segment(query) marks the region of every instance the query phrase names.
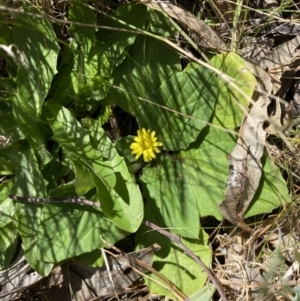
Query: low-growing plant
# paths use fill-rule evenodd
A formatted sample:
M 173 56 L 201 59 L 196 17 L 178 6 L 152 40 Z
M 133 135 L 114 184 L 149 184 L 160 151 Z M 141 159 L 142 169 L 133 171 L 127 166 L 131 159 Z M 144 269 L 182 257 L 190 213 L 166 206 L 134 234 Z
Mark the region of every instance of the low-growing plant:
M 0 220 L 0 266 L 2 270 L 8 266 L 18 245 L 19 237 L 28 262 L 40 275 L 48 275 L 55 264 L 88 253 L 98 254 L 98 249 L 106 246 L 102 238 L 112 244 L 135 232 L 136 248 L 158 243 L 163 248 L 154 256 L 154 266 L 188 296 L 205 284 L 207 276 L 198 266 L 170 241 L 144 225 L 143 221 L 148 220 L 181 236 L 184 243 L 209 267 L 211 260 L 211 249 L 207 246 L 208 236 L 200 224 L 200 217 L 211 216 L 222 221 L 219 204 L 223 200 L 227 184 L 228 170 L 227 154 L 233 150 L 237 139 L 235 129 L 241 124 L 244 112 L 254 91 L 256 80 L 242 59 L 236 53 L 212 54 L 208 64 L 228 75 L 243 92 L 238 91 L 218 77 L 213 70 L 191 61 L 183 70 L 180 56 L 171 46 L 177 30 L 165 15 L 142 4 L 128 4 L 120 7 L 110 15 L 98 11 L 84 1 L 71 1 L 66 21 L 47 16 L 38 8 L 28 4 L 1 23 L 0 45 L 15 45 L 13 56 L 2 49 L 1 54 L 6 61 L 5 76 L 0 78 L 1 108 L 0 128 L 3 142 L 0 149 L 1 171 L 0 210 L 2 214 Z M 115 141 L 111 140 L 103 126 L 110 120 L 115 105 L 134 117 L 140 130 L 156 132 L 159 150 L 149 155 L 135 157 L 130 147 L 137 129 Z M 277 167 L 265 156 L 263 160 L 263 177 L 258 191 L 245 217 L 269 212 L 289 200 L 287 189 Z M 80 197 L 100 204 L 100 208 L 74 203 L 16 203 L 9 195 L 36 198 L 59 198 Z M 150 289 L 162 294 L 172 294 L 154 283 L 149 283 Z M 11 12 L 0 11 L 2 15 L 10 16 Z M 133 175 L 129 170 L 139 171 Z M 94 265 L 102 264 L 100 259 Z

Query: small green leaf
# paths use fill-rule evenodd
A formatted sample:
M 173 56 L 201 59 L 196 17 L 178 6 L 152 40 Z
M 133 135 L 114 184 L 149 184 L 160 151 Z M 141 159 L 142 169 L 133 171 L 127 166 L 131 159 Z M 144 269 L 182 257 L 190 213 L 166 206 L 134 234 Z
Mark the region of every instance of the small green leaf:
M 116 141 L 115 146 L 119 154 L 127 160 L 125 161 L 132 163 L 136 161 L 134 155 L 131 154 L 130 144 L 134 142 L 134 140 L 135 136 L 125 136 L 127 137 L 122 137 Z M 141 163 L 140 166 L 141 167 L 142 167 Z

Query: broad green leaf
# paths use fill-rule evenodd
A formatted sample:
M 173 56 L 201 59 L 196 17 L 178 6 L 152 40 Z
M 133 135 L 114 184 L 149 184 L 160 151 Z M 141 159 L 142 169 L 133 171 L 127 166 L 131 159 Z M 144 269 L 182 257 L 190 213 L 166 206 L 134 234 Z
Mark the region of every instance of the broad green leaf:
M 196 217 L 196 213 L 192 213 L 197 206 L 199 216 L 206 216 L 210 215 L 220 220 L 223 218 L 219 209 L 219 204 L 224 198 L 228 175 L 228 163 L 226 155 L 233 150 L 237 139 L 224 132 L 211 127 L 202 131 L 197 141 L 186 151 L 181 151 L 179 155 L 160 157 L 154 166 L 148 166 L 144 171 L 142 179 L 145 195 L 148 201 L 149 210 L 157 211 L 156 208 L 160 208 L 161 221 L 163 220 L 166 227 L 177 227 L 172 231 L 188 237 L 193 237 L 194 234 L 193 229 L 197 227 L 199 223 Z M 259 188 L 246 214 L 246 217 L 264 213 L 270 212 L 275 208 L 290 201 L 286 185 L 277 167 L 273 166 L 269 158 L 264 158 L 263 173 Z M 191 227 L 190 232 L 185 233 L 187 227 Z M 176 210 L 171 211 L 172 205 Z
M 163 148 L 170 150 L 186 149 L 197 137 L 199 133 L 210 119 L 216 103 L 217 98 L 220 92 L 216 82 L 216 78 L 212 71 L 198 65 L 196 68 L 190 68 L 176 74 L 162 84 L 159 89 L 153 91 L 149 91 L 146 98 L 152 101 L 156 104 L 165 108 L 159 107 L 153 104 L 138 102 L 136 109 L 136 116 L 140 127 L 149 127 L 157 132 L 160 140 L 163 144 Z M 165 109 L 166 108 L 173 110 L 172 112 Z M 183 115 L 175 114 L 178 112 Z
M 198 145 L 195 143 L 194 148 L 180 154 L 181 159 L 184 163 L 186 173 L 193 192 L 194 199 L 197 200 L 200 216 L 214 215 L 218 220 L 222 218 L 218 205 L 224 198 L 228 175 L 228 168 L 227 154 L 231 152 L 234 148 L 236 143 L 236 137 L 234 138 L 225 132 L 211 128 L 207 135 L 200 135 L 199 139 L 203 139 L 202 144 Z M 272 165 L 270 160 L 267 156 L 263 161 L 263 173 L 259 188 L 245 216 L 253 216 L 258 214 L 271 212 L 275 208 L 290 201 L 285 181 L 283 179 L 278 168 Z
M 40 257 L 47 262 L 60 262 L 68 258 L 81 255 L 87 252 L 91 252 L 101 247 L 105 247 L 105 244 L 101 238 L 113 244 L 125 236 L 126 232 L 115 226 L 111 221 L 106 218 L 101 209 L 96 209 L 88 206 L 76 204 L 58 203 L 44 206 L 39 230 L 39 237 L 38 241 L 40 253 Z M 76 194 L 74 184 L 70 183 L 59 186 L 50 192 L 51 197 L 62 197 Z M 95 193 L 90 193 L 88 197 L 95 200 L 96 196 Z
M 85 0 L 80 1 L 72 1 L 69 10 L 69 15 L 68 13 L 69 20 L 77 23 L 82 25 L 77 25 L 71 24 L 70 31 L 71 35 L 75 38 L 83 52 L 83 54 L 87 54 L 92 46 L 95 42 L 95 28 L 90 25 L 96 25 L 96 20 L 94 12 L 92 8 L 88 4 Z
M 168 48 L 158 41 L 148 37 L 139 37 L 134 45 L 130 48 L 129 55 L 135 58 L 135 61 L 127 58 L 125 62 L 117 68 L 115 74 L 116 79 L 115 83 L 122 89 L 111 89 L 108 98 L 108 102 L 117 104 L 136 117 L 140 127 L 149 128 L 156 131 L 163 144 L 164 149 L 173 150 L 184 149 L 197 138 L 199 131 L 204 127 L 211 117 L 218 96 L 219 90 L 217 80 L 214 74 L 209 70 L 200 66 L 194 66 L 184 71 L 179 72 L 179 57 L 174 51 Z
M 11 222 L 2 227 L 0 227 L 0 270 L 2 270 L 6 268 L 10 263 L 12 259 L 15 254 L 15 250 L 17 245 L 17 232 L 16 227 L 14 222 Z
M 69 110 L 63 107 L 55 101 L 48 101 L 45 107 L 45 113 L 48 119 L 50 125 L 54 133 L 54 135 L 52 139 L 60 143 L 65 151 L 71 159 L 75 159 L 80 161 L 98 175 L 101 180 L 105 182 L 108 187 L 114 187 L 116 183 L 116 178 L 112 167 L 109 161 L 104 161 L 101 152 L 93 147 L 91 143 L 88 130 L 84 129 L 76 119 L 72 115 Z
M 165 46 L 162 42 L 148 36 L 138 36 L 134 44 L 130 47 L 126 58 L 123 63 L 116 68 L 113 74 L 115 81 L 115 85 L 122 89 L 111 89 L 107 100 L 112 103 L 116 103 L 130 113 L 134 113 L 134 103 L 134 99 L 137 103 L 136 97 L 144 97 L 147 92 L 158 88 L 166 80 L 181 69 L 180 59 L 177 53 Z M 159 13 L 148 11 L 148 18 L 144 28 L 153 29 L 155 34 L 163 34 L 165 36 L 174 36 L 176 32 L 168 20 Z M 154 27 L 159 24 L 162 27 Z
M 105 216 L 99 209 L 95 209 L 90 207 L 76 204 L 62 204 L 48 205 L 44 206 L 39 230 L 40 234 L 38 239 L 40 250 L 40 255 L 44 262 L 59 262 L 68 258 L 80 255 L 84 253 L 89 252 L 101 247 L 106 247 L 105 243 L 102 241 L 101 237 L 106 241 L 112 244 L 126 236 L 126 232 L 117 227 L 109 220 Z
M 39 15 L 43 14 L 36 8 L 30 7 L 24 7 L 25 14 L 16 14 L 13 29 L 13 36 L 15 44 L 18 46 L 24 57 L 24 66 L 19 67 L 16 80 L 17 84 L 17 92 L 13 104 L 13 111 L 15 119 L 21 130 L 28 140 L 30 144 L 39 155 L 43 163 L 48 163 L 50 155 L 45 148 L 43 138 L 43 133 L 40 129 L 39 121 L 42 110 L 42 105 L 50 87 L 53 77 L 56 72 L 56 67 L 59 47 L 56 41 L 56 36 L 51 24 L 47 19 L 27 16 L 26 12 Z
M 76 188 L 73 181 L 71 182 L 62 184 L 51 190 L 50 191 L 49 193 L 51 197 L 56 198 L 60 197 L 58 198 L 68 197 L 74 195 L 76 195 Z M 73 204 L 68 204 L 71 205 Z
M 30 204 L 18 204 L 19 211 L 16 216 L 19 222 L 17 228 L 22 238 L 22 247 L 24 250 L 25 257 L 30 265 L 40 274 L 45 276 L 49 274 L 53 266 L 53 265 L 41 261 L 39 250 L 38 241 L 40 218 L 41 220 L 42 205 Z M 40 172 L 37 160 L 33 151 L 25 142 L 20 149 L 18 163 L 16 167 L 15 182 L 15 186 L 12 191 L 12 194 L 28 197 L 43 197 L 47 196 L 45 183 Z
M 184 253 L 182 249 L 172 241 L 162 235 L 156 231 L 148 231 L 150 230 L 143 225 L 138 232 L 136 240 L 138 244 L 138 248 L 149 246 L 156 243 L 162 247 L 160 251 L 154 253 L 153 262 L 153 268 L 160 272 L 164 276 L 181 291 L 185 294 L 189 295 L 195 292 L 206 283 L 207 275 L 202 269 L 194 260 Z M 202 229 L 198 233 L 199 239 L 189 239 L 181 238 L 182 242 L 197 256 L 198 256 L 205 265 L 209 267 L 211 260 L 211 249 L 207 246 L 208 236 Z M 150 289 L 151 293 L 156 293 L 160 295 L 167 295 L 172 299 L 176 299 L 169 286 L 165 283 L 166 288 L 162 287 L 150 279 L 153 279 L 163 284 L 162 280 L 152 273 L 149 279 L 145 277 L 145 280 Z M 155 220 L 156 217 L 149 207 L 145 213 L 145 217 L 146 221 L 150 217 Z M 159 222 L 158 218 L 154 223 Z
M 18 155 L 18 161 L 16 166 L 15 181 L 15 185 L 13 189 L 12 193 L 19 196 L 30 197 L 46 197 L 47 195 L 46 187 L 45 182 L 40 172 L 36 157 L 32 150 L 25 141 L 21 146 Z
M 123 229 L 129 232 L 135 232 L 140 225 L 143 219 L 143 211 L 144 209 L 142 196 L 139 188 L 132 174 L 129 173 L 127 166 L 123 157 L 119 155 L 114 145 L 106 135 L 100 124 L 98 122 L 94 122 L 92 133 L 93 138 L 98 142 L 98 147 L 105 157 L 109 160 L 116 175 L 117 182 L 114 188 L 110 188 L 109 191 L 110 197 L 107 197 L 106 201 L 102 203 L 101 207 L 106 216 L 118 226 Z M 103 190 L 98 189 L 99 199 L 101 196 Z
M 212 123 L 223 127 L 232 129 L 237 128 L 241 124 L 244 113 L 249 102 L 249 99 L 242 95 L 228 84 L 224 84 L 222 80 L 218 78 L 218 84 L 220 89 L 216 106 L 215 115 Z M 252 97 L 256 83 L 256 80 L 253 74 L 251 73 L 243 59 L 235 53 L 229 53 L 216 55 L 209 62 L 218 69 L 228 75 L 235 80 L 235 84 L 250 98 Z
M 171 157 L 167 156 L 160 156 L 151 167 L 150 165 L 143 169 L 143 174 L 141 178 L 142 186 L 142 190 L 147 201 L 146 210 L 153 212 L 153 218 L 155 215 L 155 219 L 160 221 L 158 225 L 163 227 L 164 226 L 171 228 L 173 232 L 185 237 L 194 238 L 198 238 L 200 225 L 199 214 L 196 200 L 193 199 L 193 193 L 189 182 L 184 173 L 182 162 Z M 150 216 L 149 220 L 154 222 Z
M 274 165 L 266 154 L 262 159 L 263 165 L 263 173 L 260 185 L 245 215 L 246 218 L 252 216 L 264 213 L 269 213 L 275 208 L 279 206 L 283 206 L 291 201 L 287 187 L 286 182 L 283 178 L 280 169 Z

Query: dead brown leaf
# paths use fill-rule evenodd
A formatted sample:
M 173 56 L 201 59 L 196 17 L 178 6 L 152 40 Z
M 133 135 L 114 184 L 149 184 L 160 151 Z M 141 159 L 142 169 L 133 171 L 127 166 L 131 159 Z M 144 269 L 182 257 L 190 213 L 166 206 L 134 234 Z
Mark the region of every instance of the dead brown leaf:
M 224 42 L 211 27 L 191 13 L 179 7 L 168 2 L 164 2 L 160 1 L 157 2 L 153 1 L 149 1 L 144 3 L 150 8 L 160 11 L 162 11 L 168 15 L 168 16 L 177 20 L 186 28 L 188 29 L 193 36 L 195 43 L 201 46 L 212 48 L 219 50 L 227 50 L 227 46 Z
M 262 157 L 264 148 L 266 133 L 263 127 L 264 123 L 268 118 L 267 112 L 267 108 L 270 101 L 266 94 L 262 94 L 250 109 L 245 118 L 240 129 L 239 136 L 236 147 L 232 153 L 228 155 L 229 167 L 228 185 L 225 194 L 225 198 L 220 205 L 220 209 L 225 218 L 234 224 L 239 225 L 248 231 L 252 231 L 244 222 L 243 217 L 259 185 L 262 171 L 261 157 Z
M 260 65 L 267 70 L 271 77 L 273 85 L 273 93 L 276 94 L 280 89 L 283 90 L 282 83 L 280 80 L 285 72 L 289 72 L 289 81 L 291 82 L 297 70 L 299 70 L 299 66 L 300 62 L 296 63 L 299 59 L 299 55 L 297 49 L 300 44 L 300 36 L 296 36 L 295 38 L 291 40 L 281 44 L 275 48 L 260 61 Z M 284 86 L 286 87 L 285 92 L 288 90 L 289 84 L 286 83 Z M 282 90 L 281 95 L 282 98 L 285 94 Z

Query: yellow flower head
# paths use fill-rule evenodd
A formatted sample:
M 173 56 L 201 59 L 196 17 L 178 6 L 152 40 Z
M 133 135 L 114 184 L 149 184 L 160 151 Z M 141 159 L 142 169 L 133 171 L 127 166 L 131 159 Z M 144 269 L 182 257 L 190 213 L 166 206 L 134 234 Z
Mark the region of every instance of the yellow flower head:
M 157 158 L 155 153 L 159 153 L 161 151 L 157 148 L 162 145 L 162 143 L 157 141 L 157 139 L 155 131 L 150 132 L 150 129 L 146 130 L 147 129 L 143 128 L 137 132 L 137 137 L 134 138 L 135 142 L 134 142 L 130 145 L 130 149 L 132 149 L 131 153 L 134 155 L 136 160 L 143 154 L 143 158 L 145 162 L 150 162 L 153 158 Z

